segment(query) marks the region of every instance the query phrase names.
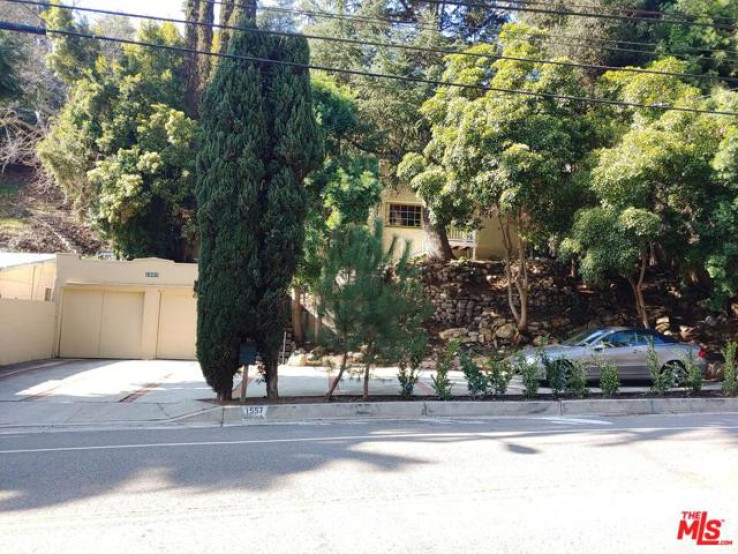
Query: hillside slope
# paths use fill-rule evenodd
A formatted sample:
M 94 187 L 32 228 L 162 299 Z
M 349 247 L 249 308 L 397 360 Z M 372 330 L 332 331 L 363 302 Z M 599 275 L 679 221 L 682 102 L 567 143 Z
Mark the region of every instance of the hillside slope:
M 0 251 L 53 253 L 60 252 L 73 252 L 90 255 L 96 254 L 106 247 L 93 230 L 77 221 L 73 213 L 64 203 L 62 195 L 58 189 L 39 184 L 32 171 L 9 167 L 4 174 L 0 174 Z

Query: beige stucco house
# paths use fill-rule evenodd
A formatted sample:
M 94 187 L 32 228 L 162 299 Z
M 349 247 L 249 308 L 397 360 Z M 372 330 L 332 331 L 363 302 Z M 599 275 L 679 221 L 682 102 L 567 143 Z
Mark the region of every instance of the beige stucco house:
M 373 217 L 383 220 L 385 228 L 385 246 L 388 247 L 393 236 L 402 241 L 411 240 L 411 252 L 413 256 L 421 256 L 427 252 L 427 241 L 422 225 L 423 203 L 413 192 L 406 188 L 386 189 Z M 499 222 L 492 218 L 484 218 L 480 229 L 471 233 L 451 228 L 447 230 L 450 244 L 455 253 L 476 260 L 504 258 L 504 246 L 502 233 Z

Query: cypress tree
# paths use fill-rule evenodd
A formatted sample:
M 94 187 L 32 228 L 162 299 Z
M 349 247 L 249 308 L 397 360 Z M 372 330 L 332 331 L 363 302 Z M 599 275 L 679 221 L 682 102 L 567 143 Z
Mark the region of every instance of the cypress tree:
M 201 249 L 199 260 L 197 354 L 207 381 L 221 399 L 230 399 L 233 377 L 238 368 L 239 344 L 248 339 L 256 341 L 265 364 L 268 394 L 277 397 L 277 356 L 286 320 L 286 293 L 301 253 L 307 204 L 302 180 L 320 161 L 319 142 L 311 101 L 308 72 L 303 69 L 267 63 L 255 63 L 228 58 L 220 61 L 214 77 L 204 96 L 201 120 L 203 135 L 198 161 L 197 193 Z M 290 37 L 279 38 L 239 31 L 230 39 L 229 52 L 236 55 L 308 63 L 309 52 L 306 39 Z M 253 11 L 248 10 L 241 14 L 239 26 L 254 27 Z

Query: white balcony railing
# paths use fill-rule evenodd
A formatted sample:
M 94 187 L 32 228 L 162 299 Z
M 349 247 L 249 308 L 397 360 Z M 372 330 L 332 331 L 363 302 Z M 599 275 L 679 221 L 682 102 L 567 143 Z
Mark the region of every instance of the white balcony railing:
M 447 227 L 447 233 L 448 239 L 452 246 L 467 247 L 475 247 L 477 244 L 477 231 L 466 231 L 453 227 Z

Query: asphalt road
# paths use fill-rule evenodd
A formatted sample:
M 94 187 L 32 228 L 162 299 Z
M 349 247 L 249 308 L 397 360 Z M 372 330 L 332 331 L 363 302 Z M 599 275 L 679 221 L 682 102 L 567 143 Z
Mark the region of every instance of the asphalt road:
M 315 425 L 76 432 L 0 436 L 0 552 L 109 553 L 185 552 L 302 552 L 380 553 L 387 552 L 614 553 L 737 552 L 738 544 L 738 415 L 692 415 L 583 420 L 559 418 L 479 421 L 383 422 Z M 721 540 L 734 540 L 733 546 L 698 546 L 690 539 L 676 540 L 681 511 L 707 511 L 710 519 L 723 519 Z

